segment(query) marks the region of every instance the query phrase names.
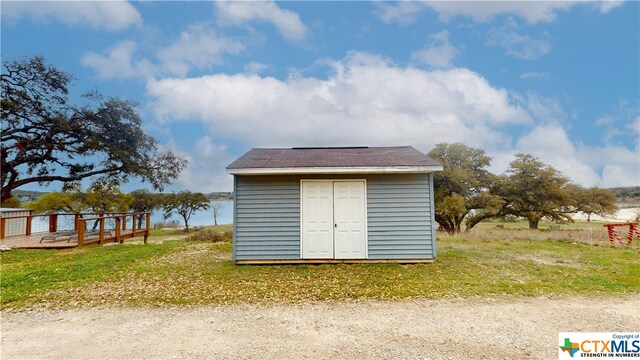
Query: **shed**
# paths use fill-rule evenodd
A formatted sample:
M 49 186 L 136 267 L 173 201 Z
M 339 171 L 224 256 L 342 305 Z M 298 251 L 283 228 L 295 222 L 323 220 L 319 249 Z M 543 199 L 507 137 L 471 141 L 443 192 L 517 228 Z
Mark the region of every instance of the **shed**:
M 436 228 L 434 219 L 433 172 L 442 170 L 441 164 L 410 146 L 395 147 L 344 147 L 268 149 L 255 147 L 229 165 L 226 171 L 234 176 L 234 208 L 233 259 L 240 264 L 281 263 L 368 262 L 429 262 L 436 258 Z

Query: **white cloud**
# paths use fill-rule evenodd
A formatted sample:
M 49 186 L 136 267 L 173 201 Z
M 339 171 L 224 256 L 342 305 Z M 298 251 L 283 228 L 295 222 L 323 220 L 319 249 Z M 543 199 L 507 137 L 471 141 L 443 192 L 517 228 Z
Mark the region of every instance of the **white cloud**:
M 555 20 L 556 16 L 559 11 L 565 11 L 569 9 L 580 2 L 574 1 L 494 1 L 490 2 L 484 1 L 430 1 L 426 4 L 437 12 L 441 20 L 446 21 L 455 16 L 462 16 L 471 18 L 475 21 L 480 22 L 490 21 L 496 16 L 504 14 L 512 14 L 520 17 L 529 23 L 548 22 Z
M 232 179 L 226 172 L 225 167 L 233 161 L 233 157 L 228 154 L 224 145 L 216 144 L 210 137 L 205 135 L 196 141 L 195 151 L 195 155 L 190 155 L 184 151 L 178 150 L 181 155 L 186 157 L 189 161 L 189 165 L 184 169 L 177 180 L 187 188 L 194 191 L 207 193 L 217 191 L 231 190 L 232 186 Z M 174 143 L 173 147 L 176 147 Z
M 616 125 L 617 120 L 612 115 L 606 114 L 596 120 L 595 125 L 605 127 L 603 139 L 604 143 L 610 143 L 614 139 L 618 137 L 623 137 L 623 141 L 632 136 L 636 145 L 640 142 L 640 116 L 637 116 L 635 120 L 633 120 L 625 126 L 623 125 Z M 640 160 L 640 154 L 639 157 L 639 162 Z
M 383 2 L 376 4 L 378 17 L 386 23 L 398 23 L 402 25 L 412 24 L 422 12 L 428 7 L 437 13 L 441 21 L 448 21 L 452 18 L 458 16 L 470 18 L 477 22 L 488 22 L 501 15 L 514 15 L 524 20 L 528 23 L 551 22 L 555 20 L 559 12 L 568 10 L 577 5 L 595 4 L 588 1 L 495 1 L 471 0 L 469 1 L 427 1 L 423 2 L 413 1 L 401 1 L 393 3 Z M 606 0 L 604 1 L 596 2 L 594 8 L 602 13 L 607 13 L 625 2 L 618 0 Z
M 445 30 L 429 36 L 429 43 L 425 48 L 412 53 L 412 58 L 417 61 L 426 65 L 432 68 L 439 68 L 444 69 L 452 67 L 452 60 L 461 52 L 449 42 L 449 32 Z
M 217 17 L 222 24 L 242 25 L 252 21 L 257 20 L 270 23 L 275 26 L 284 38 L 290 41 L 299 42 L 305 39 L 308 32 L 307 28 L 302 22 L 298 14 L 290 10 L 282 9 L 273 1 L 245 2 L 220 1 L 215 3 L 217 11 Z
M 168 46 L 155 48 L 155 59 L 142 58 L 136 59 L 135 53 L 138 45 L 133 41 L 123 41 L 108 49 L 102 53 L 90 52 L 83 56 L 82 60 L 83 64 L 96 70 L 98 77 L 105 79 L 122 79 L 138 77 L 146 78 L 165 75 L 184 77 L 190 71 L 194 69 L 209 69 L 215 65 L 224 64 L 224 54 L 236 54 L 244 50 L 244 45 L 238 40 L 218 35 L 214 30 L 205 24 L 197 24 L 191 26 L 186 30 L 182 32 L 177 40 Z
M 567 113 L 557 98 L 549 98 L 540 96 L 531 92 L 527 94 L 527 108 L 533 117 L 544 123 L 555 122 L 559 122 L 565 120 L 567 117 Z
M 636 143 L 635 148 L 630 148 L 625 146 L 608 144 L 603 146 L 596 147 L 580 146 L 578 149 L 581 160 L 597 169 L 601 169 L 600 181 L 597 185 L 603 187 L 632 186 L 638 186 L 640 183 L 640 149 Z
M 640 182 L 640 150 L 636 143 L 635 148 L 618 145 L 607 144 L 602 146 L 590 146 L 572 141 L 563 127 L 556 125 L 550 124 L 536 127 L 519 139 L 513 151 L 529 153 L 538 157 L 543 162 L 552 166 L 577 183 L 584 186 L 614 187 L 619 186 L 638 186 Z
M 636 117 L 635 121 L 633 121 L 626 126 L 627 129 L 631 130 L 632 133 L 636 135 L 640 135 L 640 116 L 639 116 L 637 117 Z
M 263 76 L 240 74 L 220 74 L 184 79 L 176 78 L 149 81 L 146 89 L 151 100 L 150 106 L 162 122 L 198 121 L 206 125 L 209 133 L 245 147 L 270 146 L 341 146 L 363 144 L 373 146 L 410 144 L 425 152 L 440 142 L 463 142 L 470 146 L 482 148 L 494 157 L 492 171 L 503 172 L 517 151 L 531 153 L 564 173 L 574 181 L 585 186 L 637 185 L 639 171 L 637 143 L 635 149 L 620 145 L 589 146 L 571 140 L 560 121 L 567 116 L 558 100 L 530 94 L 521 99 L 513 97 L 505 90 L 494 87 L 478 74 L 467 69 L 427 70 L 409 67 L 398 67 L 382 57 L 363 53 L 352 53 L 343 60 L 330 62 L 335 71 L 325 79 L 295 73 L 285 80 Z M 198 151 L 203 154 L 214 153 L 206 159 L 222 159 L 206 173 L 216 174 L 232 159 L 221 146 L 202 140 Z M 195 184 L 200 173 L 201 187 L 211 182 L 197 170 L 214 160 L 198 160 L 191 173 L 187 172 L 185 183 Z M 512 139 L 504 127 L 522 126 L 524 134 Z M 546 120 L 532 123 L 531 118 Z
M 86 66 L 93 68 L 97 72 L 97 76 L 104 79 L 122 79 L 150 75 L 153 71 L 153 65 L 143 60 L 139 62 L 134 62 L 133 58 L 136 47 L 135 41 L 122 41 L 106 51 L 104 55 L 94 52 L 90 52 L 82 57 L 82 63 Z
M 524 72 L 519 75 L 520 79 L 530 80 L 541 79 L 545 79 L 549 78 L 549 73 L 545 71 L 543 72 L 535 72 L 531 71 L 533 72 Z
M 382 58 L 362 53 L 352 53 L 346 59 L 332 63 L 336 72 L 327 79 L 293 76 L 284 81 L 269 77 L 220 74 L 187 79 L 166 79 L 150 82 L 147 89 L 157 116 L 167 121 L 182 121 L 199 120 L 207 124 L 213 133 L 250 146 L 341 145 L 364 143 L 373 145 L 396 144 L 414 144 L 426 151 L 438 141 L 466 141 L 478 146 L 495 146 L 504 142 L 503 136 L 490 128 L 504 124 L 529 122 L 529 116 L 519 107 L 510 102 L 509 95 L 505 90 L 494 88 L 478 74 L 466 69 L 428 72 L 420 69 L 395 67 Z
M 515 15 L 530 23 L 555 21 L 558 11 L 566 11 L 577 4 L 586 3 L 581 1 L 491 1 L 473 0 L 471 1 L 428 1 L 424 2 L 402 1 L 392 5 L 384 3 L 378 5 L 378 15 L 385 23 L 396 22 L 406 25 L 413 22 L 427 6 L 438 14 L 440 20 L 447 21 L 456 16 L 468 17 L 477 22 L 485 22 L 493 20 L 498 15 Z M 605 13 L 617 5 L 609 4 L 609 2 L 603 2 L 600 8 L 601 13 Z
M 533 128 L 530 132 L 519 139 L 516 145 L 516 151 L 532 154 L 537 157 L 543 162 L 552 166 L 576 182 L 588 186 L 596 186 L 600 181 L 600 176 L 589 163 L 584 161 L 565 131 L 560 125 L 544 125 Z
M 493 28 L 488 32 L 487 39 L 487 45 L 492 46 L 498 46 L 505 49 L 505 54 L 518 58 L 528 60 L 532 60 L 540 57 L 551 51 L 551 45 L 547 39 L 539 38 L 536 39 L 529 35 L 519 34 L 509 26 L 505 26 L 503 27 Z
M 142 18 L 136 9 L 127 1 L 115 0 L 117 1 L 3 1 L 2 6 L 2 21 L 16 22 L 23 18 L 29 18 L 37 22 L 46 22 L 53 19 L 71 26 L 89 26 L 97 29 L 111 31 L 121 30 L 134 25 L 142 26 Z
M 244 65 L 243 69 L 245 74 L 252 75 L 256 75 L 268 69 L 269 67 L 268 65 L 260 63 L 261 62 L 251 62 L 249 63 Z
M 620 6 L 625 2 L 621 0 L 605 0 L 601 2 L 600 3 L 600 7 L 599 9 L 601 13 L 607 13 L 611 11 L 611 10 Z
M 614 120 L 612 116 L 610 115 L 604 115 L 602 116 L 596 120 L 595 124 L 601 126 L 608 126 L 613 124 Z
M 413 23 L 417 17 L 425 8 L 425 3 L 414 1 L 402 1 L 394 3 L 386 2 L 380 2 L 376 3 L 377 11 L 376 11 L 381 20 L 386 23 L 398 23 L 402 25 L 407 25 Z
M 218 35 L 213 29 L 204 24 L 197 24 L 191 26 L 186 30 L 181 33 L 180 37 L 177 41 L 170 45 L 157 51 L 157 57 L 162 64 L 161 68 L 166 72 L 180 76 L 185 76 L 192 68 L 205 69 L 209 68 L 213 65 L 219 65 L 224 63 L 223 58 L 223 54 L 236 54 L 244 50 L 244 45 L 237 40 L 223 36 Z

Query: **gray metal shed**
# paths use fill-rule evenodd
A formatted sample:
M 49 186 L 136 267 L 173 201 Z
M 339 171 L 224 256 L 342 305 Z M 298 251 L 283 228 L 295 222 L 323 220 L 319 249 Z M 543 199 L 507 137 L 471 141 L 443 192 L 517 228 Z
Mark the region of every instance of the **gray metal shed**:
M 409 146 L 397 147 L 369 147 L 262 149 L 252 149 L 227 167 L 228 173 L 234 175 L 234 224 L 233 257 L 237 263 L 306 263 L 329 262 L 430 262 L 436 257 L 436 228 L 434 218 L 433 187 L 433 172 L 442 170 L 441 164 Z

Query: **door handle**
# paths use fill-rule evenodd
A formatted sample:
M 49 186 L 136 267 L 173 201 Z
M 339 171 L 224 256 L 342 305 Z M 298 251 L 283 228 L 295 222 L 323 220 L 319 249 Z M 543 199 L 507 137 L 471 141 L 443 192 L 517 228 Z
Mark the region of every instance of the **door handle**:
M 338 223 L 334 224 L 334 228 L 337 228 L 337 224 Z

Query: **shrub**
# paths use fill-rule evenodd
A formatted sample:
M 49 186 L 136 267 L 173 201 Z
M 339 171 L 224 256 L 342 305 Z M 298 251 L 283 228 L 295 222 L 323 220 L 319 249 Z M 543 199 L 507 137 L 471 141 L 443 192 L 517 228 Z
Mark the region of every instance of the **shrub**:
M 176 220 L 171 220 L 173 221 L 166 222 L 162 222 L 154 223 L 153 228 L 154 229 L 159 230 L 157 229 L 168 228 L 176 228 L 180 227 L 180 223 Z
M 231 242 L 233 235 L 231 231 L 220 232 L 208 229 L 206 229 L 197 232 L 189 236 L 185 239 L 188 241 L 215 242 Z
M 514 223 L 518 221 L 518 217 L 514 215 L 509 214 L 504 216 L 504 222 L 510 223 Z

